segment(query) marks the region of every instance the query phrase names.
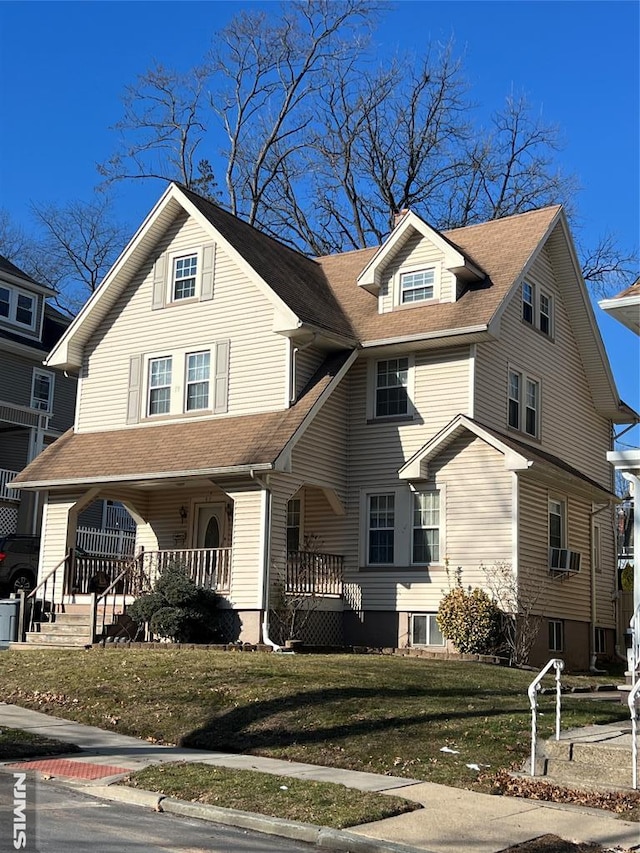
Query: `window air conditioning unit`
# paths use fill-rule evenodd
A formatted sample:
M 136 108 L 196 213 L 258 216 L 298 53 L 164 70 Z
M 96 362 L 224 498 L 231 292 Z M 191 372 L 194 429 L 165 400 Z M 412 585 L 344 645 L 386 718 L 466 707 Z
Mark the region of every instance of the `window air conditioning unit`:
M 571 574 L 580 572 L 581 562 L 581 553 L 562 548 L 551 547 L 549 550 L 549 569 L 552 574 Z

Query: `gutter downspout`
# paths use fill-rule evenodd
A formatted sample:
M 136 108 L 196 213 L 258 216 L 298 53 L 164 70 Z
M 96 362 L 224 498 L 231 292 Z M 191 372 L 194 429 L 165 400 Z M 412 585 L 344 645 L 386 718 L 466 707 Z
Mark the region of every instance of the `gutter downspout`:
M 318 334 L 314 332 L 310 341 L 301 346 L 294 346 L 293 349 L 291 361 L 291 369 L 289 403 L 292 404 L 296 402 L 297 398 L 297 390 L 296 386 L 297 374 L 297 358 L 299 353 L 304 351 L 314 344 L 317 340 Z
M 263 618 L 262 623 L 262 642 L 271 647 L 274 652 L 280 652 L 282 647 L 271 640 L 269 636 L 269 597 L 271 550 L 271 514 L 272 494 L 271 490 L 261 476 L 252 471 L 250 476 L 261 487 L 264 500 L 262 555 L 261 577 Z

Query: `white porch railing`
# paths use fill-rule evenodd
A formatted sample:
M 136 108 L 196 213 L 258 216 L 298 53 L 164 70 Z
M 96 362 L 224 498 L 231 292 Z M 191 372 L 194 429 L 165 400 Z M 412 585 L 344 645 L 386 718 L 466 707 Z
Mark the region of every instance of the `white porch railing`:
M 107 504 L 106 503 L 103 522 L 103 527 L 108 530 L 116 530 L 131 531 L 135 532 L 136 526 L 135 522 L 124 506 Z
M 640 605 L 637 606 L 630 621 L 629 627 L 631 634 L 631 645 L 629 651 L 629 656 L 628 665 L 633 681 L 638 677 L 640 668 Z
M 535 777 L 536 763 L 537 718 L 537 695 L 540 689 L 540 682 L 550 669 L 555 668 L 556 690 L 556 716 L 555 737 L 556 741 L 560 739 L 561 706 L 561 688 L 560 679 L 561 673 L 564 668 L 564 662 L 560 659 L 551 659 L 528 687 L 528 693 L 531 709 L 532 718 L 531 723 L 531 738 L 530 775 Z
M 13 480 L 18 475 L 19 471 L 0 468 L 0 498 L 12 500 L 19 502 L 20 498 L 20 492 L 17 490 L 7 488 L 7 483 Z
M 90 528 L 78 528 L 76 534 L 76 546 L 91 554 L 106 556 L 133 556 L 135 548 L 135 532 L 124 530 L 107 531 Z
M 216 549 L 188 549 L 161 551 L 145 551 L 140 556 L 143 575 L 150 579 L 152 583 L 162 569 L 171 564 L 179 564 L 183 566 L 188 576 L 195 582 L 196 586 L 211 589 L 221 593 L 229 593 L 231 584 L 231 548 L 220 548 Z

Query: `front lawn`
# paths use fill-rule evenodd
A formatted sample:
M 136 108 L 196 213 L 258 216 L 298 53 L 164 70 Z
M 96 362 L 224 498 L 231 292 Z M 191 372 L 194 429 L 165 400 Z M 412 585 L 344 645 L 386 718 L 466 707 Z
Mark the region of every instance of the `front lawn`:
M 534 674 L 484 664 L 383 656 L 347 655 L 283 655 L 169 648 L 165 650 L 125 649 L 74 651 L 9 651 L 0 657 L 0 699 L 82 722 L 163 743 L 180 743 L 190 747 L 257 754 L 324 765 L 409 777 L 486 791 L 490 783 L 481 775 L 519 764 L 526 758 L 529 748 L 530 713 L 526 689 Z M 626 719 L 626 709 L 620 705 L 563 698 L 563 728 Z M 541 696 L 540 737 L 550 737 L 554 726 L 554 696 Z

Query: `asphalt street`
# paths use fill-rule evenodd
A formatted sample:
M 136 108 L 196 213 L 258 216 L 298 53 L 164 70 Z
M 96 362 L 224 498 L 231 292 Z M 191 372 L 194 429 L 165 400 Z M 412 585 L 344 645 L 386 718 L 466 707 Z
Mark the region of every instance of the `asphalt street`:
M 86 796 L 70 787 L 47 781 L 38 783 L 36 791 L 36 847 L 26 846 L 25 853 L 118 853 L 124 851 L 151 853 L 198 853 L 203 850 L 212 853 L 308 853 L 312 848 L 308 845 L 197 820 L 160 813 L 121 803 L 111 803 Z M 4 795 L 0 804 L 0 852 L 14 850 L 11 828 L 13 804 Z

